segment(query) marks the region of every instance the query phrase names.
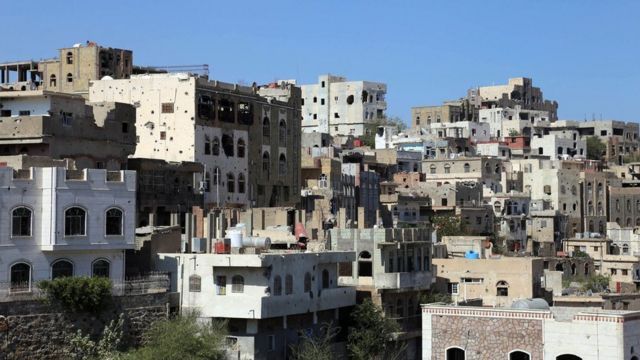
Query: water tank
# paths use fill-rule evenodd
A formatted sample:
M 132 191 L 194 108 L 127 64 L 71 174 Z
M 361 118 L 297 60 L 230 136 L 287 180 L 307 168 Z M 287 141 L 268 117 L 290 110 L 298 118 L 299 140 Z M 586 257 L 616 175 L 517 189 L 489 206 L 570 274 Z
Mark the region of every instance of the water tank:
M 471 250 L 469 250 L 465 252 L 464 258 L 469 259 L 479 259 L 480 257 L 478 252 Z
M 243 245 L 243 238 L 241 230 L 235 229 L 228 229 L 226 233 L 227 236 L 230 240 L 230 244 L 231 248 L 241 248 Z
M 541 298 L 534 298 L 530 299 L 522 299 L 514 301 L 511 306 L 512 309 L 535 310 L 548 310 L 550 309 L 547 301 Z
M 247 237 L 241 240 L 243 244 L 241 245 L 248 247 L 252 247 L 266 249 L 270 248 L 271 242 L 270 238 L 268 237 Z

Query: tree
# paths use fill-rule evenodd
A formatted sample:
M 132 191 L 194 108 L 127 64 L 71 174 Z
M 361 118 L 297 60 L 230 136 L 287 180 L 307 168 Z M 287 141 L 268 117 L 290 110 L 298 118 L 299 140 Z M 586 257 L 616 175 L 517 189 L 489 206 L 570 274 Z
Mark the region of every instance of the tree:
M 400 348 L 398 344 L 394 339 L 394 333 L 399 331 L 398 323 L 385 317 L 381 308 L 372 303 L 370 299 L 366 299 L 363 303 L 356 306 L 351 316 L 354 325 L 349 328 L 347 344 L 347 348 L 350 355 L 354 360 L 377 359 L 392 359 L 400 355 L 404 349 Z
M 440 303 L 444 303 L 448 304 L 452 302 L 451 296 L 446 293 L 442 293 L 431 290 L 422 294 L 419 299 L 419 303 L 421 304 Z
M 340 331 L 340 328 L 334 327 L 332 323 L 326 323 L 322 325 L 319 334 L 315 336 L 304 334 L 300 343 L 296 346 L 292 346 L 292 359 L 297 360 L 333 360 L 335 357 L 332 351 L 332 345 L 333 341 Z
M 118 351 L 121 346 L 123 337 L 123 329 L 124 318 L 122 313 L 117 320 L 113 320 L 105 327 L 101 336 L 97 341 L 92 340 L 88 334 L 83 334 L 80 329 L 74 334 L 68 337 L 69 346 L 65 350 L 66 358 L 74 360 L 85 360 L 98 359 L 102 360 L 111 359 L 116 359 L 119 355 Z
M 153 360 L 157 359 L 170 360 L 221 360 L 225 358 L 226 322 L 214 321 L 204 323 L 198 321 L 196 313 L 188 313 L 173 319 L 157 321 L 145 335 L 145 344 L 140 348 L 126 354 L 122 359 L 131 360 Z
M 593 160 L 601 160 L 602 156 L 606 149 L 606 145 L 596 136 L 591 136 L 586 139 L 587 151 L 587 158 Z
M 459 236 L 470 235 L 466 228 L 466 224 L 457 216 L 433 216 L 431 219 L 431 223 L 433 224 L 433 228 L 437 230 L 438 240 L 439 240 L 444 236 Z

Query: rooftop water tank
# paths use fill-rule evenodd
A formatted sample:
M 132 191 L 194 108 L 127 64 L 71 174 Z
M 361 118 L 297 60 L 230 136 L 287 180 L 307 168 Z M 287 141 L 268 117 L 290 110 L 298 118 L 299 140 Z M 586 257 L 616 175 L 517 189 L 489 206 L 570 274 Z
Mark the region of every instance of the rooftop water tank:
M 547 301 L 541 298 L 534 298 L 530 299 L 522 299 L 514 301 L 511 306 L 512 309 L 533 310 L 548 310 L 550 309 Z
M 469 250 L 465 252 L 464 258 L 469 259 L 479 259 L 480 257 L 479 253 L 476 253 L 478 252 L 471 250 Z

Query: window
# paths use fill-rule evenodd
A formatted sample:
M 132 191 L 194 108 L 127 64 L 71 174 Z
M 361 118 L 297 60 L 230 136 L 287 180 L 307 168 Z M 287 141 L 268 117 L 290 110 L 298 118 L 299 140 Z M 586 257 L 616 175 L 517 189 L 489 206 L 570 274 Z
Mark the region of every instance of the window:
M 51 279 L 54 279 L 62 277 L 72 277 L 74 272 L 74 266 L 70 261 L 62 259 L 63 260 L 58 260 L 53 263 L 51 267 Z
M 233 174 L 232 173 L 228 173 L 227 176 L 227 191 L 230 193 L 234 193 L 235 191 L 235 178 Z
M 13 210 L 12 215 L 12 236 L 31 236 L 31 226 L 32 222 L 31 219 L 32 215 L 32 211 L 25 207 L 20 207 Z
M 465 352 L 463 349 L 459 348 L 450 348 L 446 350 L 446 360 L 465 360 Z
M 189 276 L 189 292 L 200 292 L 201 290 L 201 277 L 198 275 L 193 275 Z
M 52 74 L 50 77 L 50 81 L 49 86 L 51 87 L 55 87 L 57 86 L 57 82 L 56 75 Z
M 286 124 L 285 120 L 280 120 L 279 127 L 279 142 L 280 146 L 286 146 L 286 142 L 287 134 Z
M 240 138 L 237 142 L 237 157 L 242 158 L 246 157 L 245 156 L 245 148 L 246 150 L 245 142 L 244 140 Z
M 464 171 L 465 173 L 469 173 L 470 171 L 470 165 L 467 163 L 465 163 L 464 166 Z
M 268 335 L 268 351 L 275 351 L 276 349 L 275 339 L 275 335 Z
M 278 296 L 282 295 L 282 281 L 280 276 L 276 276 L 274 277 L 273 294 L 274 296 Z
M 242 173 L 238 175 L 238 193 L 243 194 L 245 193 L 246 186 L 245 179 L 244 175 Z
M 166 140 L 166 133 L 165 131 L 161 131 L 160 134 L 160 140 Z
M 84 209 L 77 207 L 73 207 L 65 210 L 65 236 L 82 236 L 86 235 L 86 213 Z
M 111 208 L 106 213 L 106 235 L 123 235 L 123 214 L 122 210 L 115 208 Z
M 249 125 L 253 124 L 253 104 L 246 102 L 238 102 L 238 122 L 242 124 Z
M 210 138 L 206 135 L 205 134 L 204 141 L 204 154 L 206 155 L 210 155 L 211 153 L 211 143 Z
M 582 358 L 575 355 L 569 354 L 564 354 L 556 357 L 556 360 L 582 360 Z M 605 131 L 604 131 L 605 133 L 607 132 Z
M 311 291 L 312 283 L 312 281 L 311 274 L 308 272 L 305 273 L 304 282 L 304 292 L 307 293 Z
M 324 289 L 329 288 L 330 284 L 329 273 L 327 269 L 324 269 L 322 272 L 322 288 Z
M 236 275 L 232 277 L 232 293 L 243 293 L 244 291 L 244 279 L 241 275 Z
M 508 283 L 505 281 L 499 281 L 496 286 L 497 291 L 496 295 L 499 296 L 508 296 Z
M 208 95 L 200 95 L 198 102 L 198 117 L 203 120 L 213 120 L 215 116 L 215 101 Z
M 71 126 L 73 121 L 73 113 L 67 112 L 63 112 L 62 115 L 62 125 L 65 126 Z
M 270 169 L 270 163 L 269 154 L 268 152 L 264 152 L 262 158 L 262 166 L 263 176 L 266 178 L 264 179 L 269 179 Z
M 459 283 L 455 282 L 456 283 L 448 283 L 448 293 L 452 295 L 458 295 L 459 293 Z
M 26 263 L 17 263 L 12 265 L 10 269 L 10 292 L 17 292 L 30 291 L 31 281 L 31 266 Z
M 213 155 L 218 156 L 220 153 L 220 142 L 218 137 L 216 136 L 214 136 L 212 143 L 212 148 L 211 150 Z
M 628 254 L 629 252 L 629 246 L 627 244 L 623 244 L 622 249 L 622 253 L 624 254 Z
M 218 103 L 218 116 L 219 120 L 224 122 L 235 123 L 235 113 L 234 115 L 235 107 L 235 103 L 227 99 L 220 99 Z
M 222 149 L 225 155 L 225 156 L 230 157 L 234 156 L 234 143 L 233 136 L 227 134 L 223 134 L 222 137 L 221 141 Z
M 161 106 L 161 113 L 174 113 L 174 104 L 172 103 L 162 103 Z
M 95 261 L 94 261 L 92 265 L 92 276 L 95 277 L 110 277 L 110 264 L 107 260 L 103 259 L 99 259 Z
M 293 293 L 293 279 L 292 275 L 288 274 L 287 274 L 285 278 L 285 295 L 289 295 Z
M 285 154 L 280 154 L 279 159 L 279 175 L 282 176 L 286 176 L 287 172 L 287 167 L 286 158 Z
M 431 165 L 430 168 L 430 174 L 436 174 L 436 165 Z
M 72 83 L 73 81 L 73 75 L 70 73 L 68 73 L 66 77 L 66 79 L 68 83 Z
M 128 133 L 129 131 L 129 123 L 123 122 L 121 124 L 122 133 Z
M 525 352 L 521 351 L 514 351 L 509 354 L 509 360 L 530 360 L 531 358 L 529 354 Z
M 445 164 L 444 168 L 444 172 L 445 174 L 449 174 L 450 172 L 450 166 L 449 164 Z
M 216 276 L 216 283 L 215 281 L 216 287 L 216 294 L 222 296 L 226 295 L 226 276 Z
M 263 131 L 262 129 L 263 136 L 263 140 L 265 141 L 269 141 L 270 137 L 270 121 L 268 117 L 264 117 L 263 122 Z
M 66 53 L 66 64 L 73 64 L 73 56 L 72 51 L 71 53 L 70 51 Z

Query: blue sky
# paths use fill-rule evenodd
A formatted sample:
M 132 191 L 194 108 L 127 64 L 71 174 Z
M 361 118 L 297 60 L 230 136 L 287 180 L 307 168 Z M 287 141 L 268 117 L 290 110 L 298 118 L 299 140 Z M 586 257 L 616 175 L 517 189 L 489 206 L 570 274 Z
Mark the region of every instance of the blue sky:
M 228 82 L 265 83 L 277 79 L 295 78 L 301 83 L 314 82 L 319 74 L 328 73 L 345 76 L 350 79 L 379 81 L 388 83 L 388 113 L 409 121 L 411 106 L 435 104 L 462 96 L 469 87 L 504 83 L 510 77 L 525 76 L 534 78 L 534 85 L 542 86 L 545 97 L 559 101 L 559 116 L 563 119 L 606 118 L 637 121 L 640 117 L 635 109 L 640 92 L 640 1 L 555 0 L 551 1 L 393 1 L 325 0 L 219 1 L 165 0 L 58 1 L 56 9 L 49 1 L 10 1 L 3 2 L 4 25 L 0 61 L 54 57 L 57 48 L 92 39 L 102 45 L 133 49 L 135 64 L 142 65 L 210 64 L 212 78 Z

